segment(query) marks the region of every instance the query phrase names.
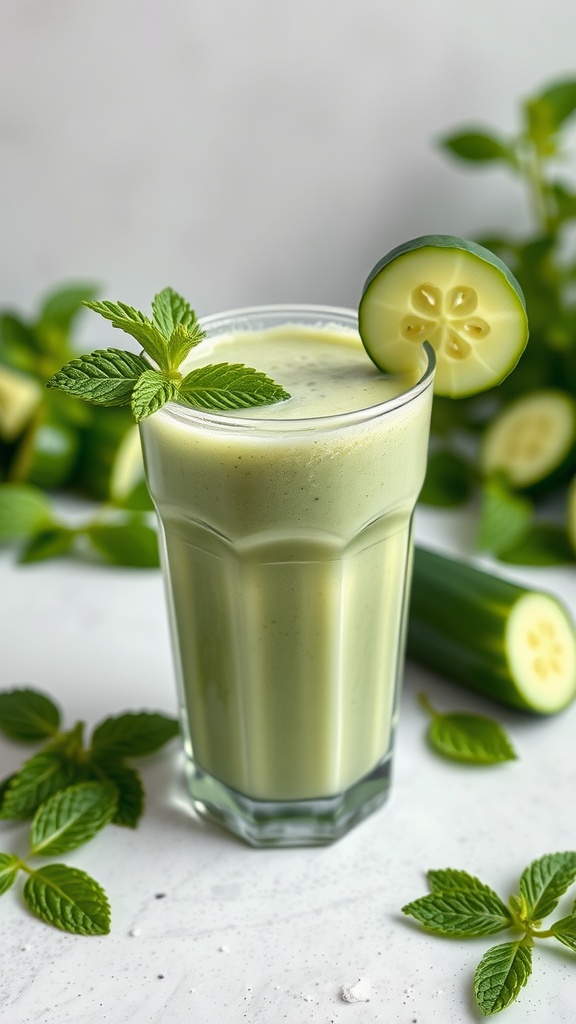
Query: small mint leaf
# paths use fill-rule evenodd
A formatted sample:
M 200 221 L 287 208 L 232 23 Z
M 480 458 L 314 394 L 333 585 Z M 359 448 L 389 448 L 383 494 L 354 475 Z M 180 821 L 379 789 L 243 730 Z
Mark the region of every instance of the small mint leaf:
M 45 493 L 41 489 L 29 484 L 3 483 L 0 487 L 0 542 L 13 540 L 25 537 L 50 524 L 53 518 L 51 502 Z
M 86 936 L 107 934 L 110 929 L 110 908 L 106 894 L 101 886 L 83 871 L 61 864 L 49 864 L 31 874 L 28 878 L 23 891 L 24 898 L 30 910 L 42 920 L 64 931 Z
M 45 694 L 29 688 L 23 688 L 0 692 L 0 730 L 13 739 L 23 742 L 39 742 L 54 736 L 59 727 L 61 719 L 60 711 L 56 704 Z
M 483 486 L 480 516 L 476 542 L 479 550 L 490 552 L 498 556 L 523 542 L 531 529 L 534 509 L 530 500 L 511 491 L 499 476 L 486 480 Z
M 20 863 L 19 858 L 12 854 L 0 853 L 0 894 L 4 893 L 11 887 L 17 876 Z
M 109 754 L 105 750 L 100 758 L 94 758 L 93 764 L 99 778 L 105 776 L 116 787 L 118 795 L 118 802 L 115 814 L 112 820 L 115 825 L 131 828 L 136 828 L 143 813 L 145 798 L 144 790 L 140 776 L 132 767 L 127 765 L 119 758 Z
M 560 898 L 573 883 L 576 879 L 576 852 L 572 851 L 546 855 L 530 864 L 522 874 L 520 881 L 520 893 L 526 900 L 529 915 L 532 921 L 539 921 L 549 915 L 555 908 Z
M 153 369 L 148 369 L 143 372 L 137 381 L 132 392 L 131 404 L 134 417 L 137 423 L 156 412 L 168 402 L 176 400 L 178 395 L 178 387 L 177 382 L 161 372 Z
M 30 837 L 30 855 L 57 856 L 68 852 L 89 841 L 107 824 L 113 819 L 117 808 L 118 796 L 115 786 L 97 781 L 87 781 L 70 787 L 54 795 L 39 807 L 32 822 Z
M 113 565 L 131 568 L 157 568 L 159 564 L 158 539 L 155 529 L 134 519 L 126 523 L 93 525 L 86 532 L 92 545 L 106 561 Z
M 166 341 L 170 339 L 176 328 L 181 327 L 187 330 L 192 335 L 197 336 L 197 342 L 205 336 L 198 325 L 195 313 L 186 300 L 173 289 L 169 287 L 164 289 L 155 296 L 152 303 L 153 317 L 153 322 Z
M 431 891 L 442 893 L 457 890 L 461 892 L 468 891 L 488 894 L 492 900 L 499 900 L 497 894 L 488 886 L 483 883 L 475 876 L 471 875 L 464 871 L 453 869 L 428 870 L 427 877 Z M 502 913 L 506 912 L 505 905 L 501 904 Z
M 492 934 L 509 927 L 511 923 L 510 913 L 500 899 L 488 889 L 484 890 L 469 889 L 444 892 L 434 892 L 408 904 L 402 908 L 403 913 L 414 917 L 431 933 L 455 937 L 476 937 Z
M 554 922 L 551 928 L 554 937 L 567 947 L 576 952 L 576 913 Z
M 33 815 L 39 806 L 55 793 L 69 786 L 75 779 L 77 767 L 58 751 L 45 751 L 37 754 L 24 763 L 23 767 L 14 775 L 5 793 L 0 812 L 0 819 L 25 819 Z
M 442 138 L 439 142 L 445 150 L 464 160 L 472 162 L 505 162 L 510 163 L 512 159 L 510 150 L 506 143 L 492 134 L 480 129 L 475 128 Z
M 516 755 L 504 730 L 497 722 L 487 717 L 473 714 L 449 713 L 435 716 L 429 726 L 428 735 L 429 742 L 435 751 L 450 759 L 477 765 L 488 765 L 516 759 Z
M 483 956 L 476 970 L 474 980 L 474 992 L 477 1003 L 483 1014 L 487 1016 L 500 1011 L 510 1005 L 517 997 L 530 976 L 532 968 L 532 947 L 522 940 L 503 944 L 490 948 Z
M 119 757 L 139 757 L 154 753 L 178 734 L 178 722 L 174 719 L 158 713 L 139 712 L 122 714 L 116 717 L 110 717 L 101 722 L 94 730 L 91 745 L 92 753 L 101 760 L 103 754 Z
M 174 369 L 178 369 L 189 353 L 204 337 L 204 334 L 197 323 L 191 327 L 187 327 L 182 324 L 178 324 L 174 329 L 168 341 L 168 351 L 171 365 Z
M 109 406 L 129 405 L 137 380 L 150 367 L 143 357 L 127 351 L 109 348 L 78 357 L 70 361 L 47 382 L 46 387 L 55 388 L 75 397 L 100 405 Z
M 165 340 L 158 328 L 149 318 L 132 307 L 120 302 L 116 303 L 105 300 L 85 303 L 87 307 L 110 321 L 114 327 L 127 333 L 140 343 L 145 352 L 156 362 L 160 369 L 166 370 L 170 368 L 168 363 Z
M 289 394 L 264 373 L 241 364 L 217 363 L 196 368 L 184 377 L 179 387 L 179 400 L 196 408 L 210 410 L 233 410 L 274 403 L 289 398 Z

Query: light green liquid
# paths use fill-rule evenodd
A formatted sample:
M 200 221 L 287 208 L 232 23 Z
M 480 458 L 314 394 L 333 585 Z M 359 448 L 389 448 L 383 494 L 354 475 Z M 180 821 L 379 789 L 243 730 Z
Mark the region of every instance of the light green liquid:
M 187 365 L 216 361 L 243 362 L 268 372 L 292 394 L 290 401 L 226 416 L 202 416 L 171 405 L 142 423 L 148 482 L 163 524 L 171 616 L 191 753 L 197 765 L 232 788 L 257 800 L 300 800 L 338 794 L 372 770 L 390 751 L 397 700 L 397 679 L 401 668 L 412 511 L 425 471 L 431 390 L 379 415 L 310 420 L 369 407 L 390 399 L 414 382 L 387 379 L 372 366 L 355 334 L 333 330 L 290 327 L 202 342 Z

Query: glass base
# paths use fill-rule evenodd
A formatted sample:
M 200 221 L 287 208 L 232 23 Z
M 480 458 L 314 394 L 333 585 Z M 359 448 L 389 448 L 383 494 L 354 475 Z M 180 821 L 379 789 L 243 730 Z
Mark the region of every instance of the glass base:
M 257 847 L 281 847 L 327 845 L 337 840 L 378 808 L 387 800 L 390 788 L 392 755 L 388 754 L 373 770 L 344 792 L 330 797 L 305 800 L 287 800 L 275 801 L 255 800 L 232 789 L 194 764 L 192 760 L 187 760 L 187 777 L 193 805 L 199 815 L 221 825 L 251 845 Z

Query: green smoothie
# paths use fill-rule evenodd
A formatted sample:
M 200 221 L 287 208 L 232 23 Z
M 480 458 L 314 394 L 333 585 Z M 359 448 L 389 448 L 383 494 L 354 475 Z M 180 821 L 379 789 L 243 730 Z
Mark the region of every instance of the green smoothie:
M 197 769 L 255 801 L 301 801 L 338 795 L 368 774 L 390 754 L 402 660 L 413 508 L 424 478 L 432 391 L 429 381 L 385 376 L 371 364 L 352 325 L 318 326 L 287 322 L 282 326 L 218 333 L 194 349 L 183 370 L 209 362 L 241 362 L 267 372 L 293 396 L 285 402 L 229 414 L 203 413 L 170 403 L 141 424 L 148 483 L 162 523 L 165 567 L 189 755 Z

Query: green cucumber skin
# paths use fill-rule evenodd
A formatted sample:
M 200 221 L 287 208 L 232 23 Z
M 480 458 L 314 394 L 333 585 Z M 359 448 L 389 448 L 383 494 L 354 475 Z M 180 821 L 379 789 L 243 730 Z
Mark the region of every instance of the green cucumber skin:
M 461 249 L 471 253 L 498 269 L 513 288 L 526 314 L 526 301 L 522 290 L 517 280 L 508 267 L 502 260 L 489 250 L 475 242 L 450 235 L 439 234 L 420 236 L 397 246 L 385 255 L 372 270 L 366 280 L 362 290 L 362 296 L 373 280 L 387 264 L 393 261 L 396 257 L 414 250 L 427 247 L 440 248 Z
M 407 656 L 425 667 L 502 703 L 535 714 L 543 714 L 531 706 L 519 691 L 511 674 L 507 656 L 505 635 L 508 616 L 515 602 L 526 593 L 525 589 L 466 564 L 417 546 L 415 552 L 407 642 Z

